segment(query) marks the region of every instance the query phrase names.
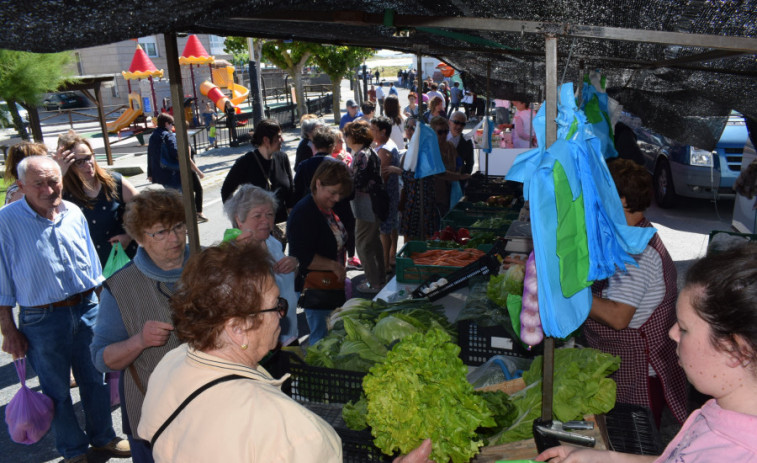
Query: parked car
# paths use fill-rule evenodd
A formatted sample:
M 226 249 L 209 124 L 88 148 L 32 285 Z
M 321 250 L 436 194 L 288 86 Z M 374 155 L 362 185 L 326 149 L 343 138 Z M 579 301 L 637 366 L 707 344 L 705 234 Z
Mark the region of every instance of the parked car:
M 74 92 L 62 92 L 50 94 L 43 100 L 43 105 L 46 110 L 56 110 L 74 108 L 85 107 L 88 105 L 86 99 Z
M 6 128 L 14 126 L 10 109 L 7 102 L 0 100 L 0 128 Z M 28 127 L 29 123 L 29 118 L 27 110 L 23 108 L 19 103 L 15 103 L 19 114 L 22 120 L 25 127 Z
M 620 120 L 633 129 L 647 169 L 653 175 L 655 199 L 658 205 L 664 208 L 673 207 L 678 196 L 700 198 L 735 197 L 733 185 L 740 172 L 744 146 L 748 138 L 748 133 L 743 117 L 738 113 L 732 112 L 715 149 L 711 151 L 684 144 L 658 134 L 642 126 L 639 118 L 625 112 Z

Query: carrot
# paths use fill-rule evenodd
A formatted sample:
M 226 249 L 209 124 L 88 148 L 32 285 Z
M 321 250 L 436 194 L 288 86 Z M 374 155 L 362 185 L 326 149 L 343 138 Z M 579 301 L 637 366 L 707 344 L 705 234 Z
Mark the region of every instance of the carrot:
M 484 252 L 476 249 L 448 250 L 435 249 L 419 253 L 413 253 L 410 257 L 416 265 L 429 265 L 440 266 L 463 267 L 475 261 L 485 254 Z

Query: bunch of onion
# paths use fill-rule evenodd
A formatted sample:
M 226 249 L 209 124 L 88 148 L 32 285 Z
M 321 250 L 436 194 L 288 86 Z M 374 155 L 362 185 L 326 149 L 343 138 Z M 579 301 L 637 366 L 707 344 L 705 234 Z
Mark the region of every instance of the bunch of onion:
M 524 287 L 522 301 L 522 309 L 520 315 L 521 328 L 520 333 L 521 340 L 530 347 L 537 345 L 543 341 L 544 335 L 540 318 L 538 299 L 538 287 L 536 267 L 533 251 L 531 252 L 526 263 L 524 282 Z

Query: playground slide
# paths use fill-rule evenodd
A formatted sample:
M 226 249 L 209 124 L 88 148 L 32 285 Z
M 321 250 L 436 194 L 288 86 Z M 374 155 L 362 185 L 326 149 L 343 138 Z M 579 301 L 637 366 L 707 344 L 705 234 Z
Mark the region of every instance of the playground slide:
M 206 80 L 200 86 L 200 90 L 201 94 L 209 98 L 214 103 L 216 107 L 222 111 L 224 111 L 226 102 L 230 100 L 226 97 L 218 86 Z
M 234 83 L 231 84 L 232 95 L 231 102 L 236 106 L 237 106 L 244 102 L 247 98 L 249 94 L 249 89 L 241 85 Z
M 213 81 L 216 86 L 219 87 L 228 89 L 231 93 L 230 101 L 236 106 L 238 106 L 246 100 L 249 94 L 249 89 L 241 85 L 234 83 L 234 66 L 227 66 L 222 68 L 213 69 Z M 213 99 L 211 98 L 219 109 L 223 110 L 223 105 L 226 102 L 219 99 Z M 203 95 L 209 96 L 200 88 Z
M 123 114 L 114 121 L 107 123 L 107 129 L 109 133 L 116 133 L 132 124 L 137 117 L 143 114 L 140 94 L 132 93 L 129 96 L 129 101 L 130 107 L 125 110 Z

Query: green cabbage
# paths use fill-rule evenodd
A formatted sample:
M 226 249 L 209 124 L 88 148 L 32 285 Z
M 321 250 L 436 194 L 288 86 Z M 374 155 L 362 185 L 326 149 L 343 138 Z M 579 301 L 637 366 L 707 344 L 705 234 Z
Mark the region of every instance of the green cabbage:
M 373 334 L 388 345 L 397 340 L 419 331 L 420 330 L 410 323 L 394 315 L 390 315 L 382 318 L 377 322 L 373 329 Z

